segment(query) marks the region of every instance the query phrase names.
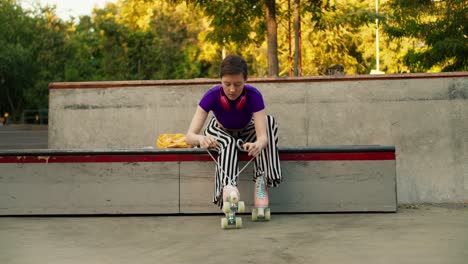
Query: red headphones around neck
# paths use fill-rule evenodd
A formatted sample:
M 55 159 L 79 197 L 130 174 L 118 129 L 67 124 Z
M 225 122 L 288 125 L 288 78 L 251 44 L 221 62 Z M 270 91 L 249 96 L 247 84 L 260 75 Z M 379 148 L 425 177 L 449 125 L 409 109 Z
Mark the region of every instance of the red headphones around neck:
M 246 93 L 247 95 L 246 88 L 244 87 L 241 95 L 236 105 L 236 109 L 239 111 L 242 110 L 246 103 L 247 100 Z M 223 108 L 228 111 L 230 110 L 230 104 L 229 100 L 223 93 L 223 89 L 221 86 L 220 91 L 220 101 Z

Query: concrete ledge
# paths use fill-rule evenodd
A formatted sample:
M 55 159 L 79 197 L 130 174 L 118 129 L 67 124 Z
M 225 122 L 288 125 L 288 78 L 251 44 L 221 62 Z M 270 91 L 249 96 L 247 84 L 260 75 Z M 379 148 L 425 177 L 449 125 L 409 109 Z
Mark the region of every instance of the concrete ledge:
M 44 149 L 4 150 L 0 150 L 0 164 L 7 156 L 29 156 L 46 155 L 57 156 L 80 155 L 92 156 L 103 155 L 127 155 L 148 154 L 159 155 L 170 154 L 175 157 L 179 154 L 193 154 L 208 160 L 211 160 L 205 149 L 197 148 L 170 148 L 166 149 L 152 148 L 148 148 L 144 149 Z M 380 152 L 395 153 L 395 146 L 365 145 L 351 145 L 349 146 L 328 146 L 306 147 L 280 147 L 279 151 L 282 157 L 285 157 L 284 153 L 365 153 Z M 241 153 L 240 157 L 244 160 L 247 156 Z
M 154 214 L 219 213 L 219 209 L 211 203 L 213 186 L 213 173 L 214 165 L 208 154 L 203 149 L 171 149 L 83 150 L 18 150 L 0 151 L 0 215 L 112 214 Z M 284 182 L 279 188 L 271 189 L 271 207 L 273 212 L 395 212 L 397 208 L 395 162 L 395 148 L 388 146 L 332 146 L 315 148 L 280 148 L 280 155 L 284 178 Z M 252 173 L 247 169 L 240 176 L 239 189 L 249 211 L 252 204 L 253 190 Z M 241 160 L 247 160 L 247 155 L 241 155 Z
M 401 74 L 369 75 L 351 75 L 329 76 L 297 77 L 256 78 L 249 78 L 249 83 L 290 83 L 299 82 L 303 83 L 324 82 L 349 81 L 383 80 L 420 79 L 464 77 L 468 77 L 468 72 L 447 72 L 443 73 L 423 73 Z M 167 86 L 217 84 L 219 83 L 219 79 L 198 78 L 200 79 L 172 80 L 147 80 L 125 81 L 109 81 L 87 82 L 71 82 L 49 83 L 49 89 L 79 89 L 114 88 L 119 88 L 130 87 L 135 88 L 153 86 Z

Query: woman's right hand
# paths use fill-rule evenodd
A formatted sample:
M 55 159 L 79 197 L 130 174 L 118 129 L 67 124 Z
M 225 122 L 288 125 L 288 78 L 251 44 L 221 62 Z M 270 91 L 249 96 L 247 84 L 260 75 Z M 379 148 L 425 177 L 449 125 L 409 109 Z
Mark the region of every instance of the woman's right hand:
M 204 136 L 200 135 L 199 141 L 199 145 L 203 148 L 209 149 L 210 148 L 216 148 L 218 147 L 218 143 L 216 139 L 214 137 L 207 135 L 209 136 Z

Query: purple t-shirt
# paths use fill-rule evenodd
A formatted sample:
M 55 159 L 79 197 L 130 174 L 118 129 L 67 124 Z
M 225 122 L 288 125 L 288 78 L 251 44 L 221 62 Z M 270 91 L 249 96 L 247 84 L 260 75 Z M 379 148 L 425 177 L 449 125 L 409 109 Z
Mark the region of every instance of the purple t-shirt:
M 201 99 L 199 106 L 207 112 L 213 111 L 213 113 L 218 122 L 224 127 L 228 129 L 241 129 L 246 127 L 251 120 L 254 113 L 264 109 L 265 107 L 262 95 L 259 90 L 249 85 L 244 85 L 246 100 L 244 107 L 240 111 L 236 109 L 236 105 L 241 96 L 233 101 L 229 99 L 230 106 L 230 110 L 225 110 L 221 104 L 220 95 L 221 85 L 217 85 L 208 90 Z

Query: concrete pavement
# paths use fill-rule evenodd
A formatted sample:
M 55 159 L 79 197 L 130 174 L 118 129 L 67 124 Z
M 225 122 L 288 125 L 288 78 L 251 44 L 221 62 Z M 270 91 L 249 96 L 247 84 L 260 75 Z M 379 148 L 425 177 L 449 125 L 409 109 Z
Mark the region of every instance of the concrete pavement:
M 468 259 L 468 205 L 437 206 L 431 205 L 401 207 L 398 213 L 376 214 L 372 213 L 356 214 L 292 214 L 272 215 L 272 222 L 250 222 L 250 215 L 244 215 L 244 228 L 239 230 L 221 230 L 220 225 L 220 215 L 187 216 L 74 217 L 0 217 L 0 264 L 35 264 L 110 263 L 114 264 L 121 263 L 260 263 L 380 263 L 466 264 Z
M 48 149 L 48 127 L 45 125 L 21 125 L 11 124 L 13 125 L 0 126 L 0 149 Z

